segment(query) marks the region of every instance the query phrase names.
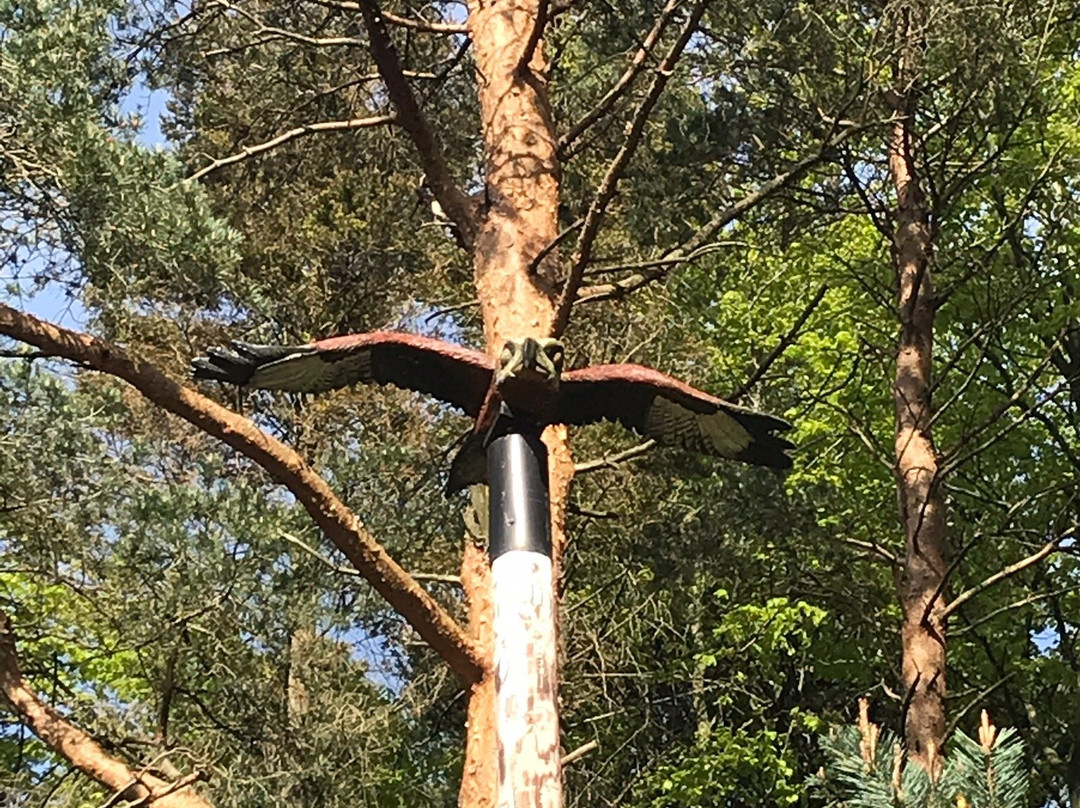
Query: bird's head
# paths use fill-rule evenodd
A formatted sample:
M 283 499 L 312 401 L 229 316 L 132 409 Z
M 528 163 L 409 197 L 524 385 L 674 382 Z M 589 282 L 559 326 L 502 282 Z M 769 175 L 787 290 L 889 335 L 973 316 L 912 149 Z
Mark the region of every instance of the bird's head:
M 507 341 L 500 355 L 496 375 L 496 383 L 500 384 L 510 378 L 532 381 L 551 387 L 557 387 L 563 368 L 564 347 L 559 340 L 551 338 L 526 338 Z

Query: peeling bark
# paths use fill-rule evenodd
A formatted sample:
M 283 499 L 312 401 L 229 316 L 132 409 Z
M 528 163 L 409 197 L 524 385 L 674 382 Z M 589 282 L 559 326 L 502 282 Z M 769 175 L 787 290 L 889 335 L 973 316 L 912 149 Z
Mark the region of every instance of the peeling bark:
M 910 106 L 906 97 L 898 97 L 895 108 L 898 115 L 889 144 L 889 167 L 897 198 L 896 227 L 892 255 L 897 276 L 900 331 L 893 393 L 896 417 L 895 453 L 900 514 L 905 534 L 905 551 L 899 583 L 899 596 L 904 611 L 902 676 L 907 695 L 904 728 L 909 758 L 935 776 L 939 773 L 946 726 L 946 615 L 942 588 L 948 566 L 945 509 L 939 478 L 938 460 L 930 428 L 933 411 L 931 401 L 934 307 L 930 270 L 932 240 L 927 205 L 916 174 Z
M 494 808 L 497 792 L 497 743 L 495 723 L 495 679 L 489 674 L 471 686 L 468 695 L 465 758 L 458 804 L 464 808 Z M 492 660 L 494 644 L 494 612 L 492 598 L 490 568 L 485 547 L 469 541 L 465 546 L 461 574 L 462 583 L 468 603 L 470 637 L 475 647 L 485 660 Z M 487 511 L 486 502 L 480 515 L 486 533 Z
M 482 312 L 488 351 L 496 354 L 507 339 L 549 335 L 555 319 L 557 250 L 550 250 L 532 271 L 533 263 L 558 236 L 559 167 L 548 96 L 543 42 L 544 0 L 469 0 L 469 30 L 473 43 L 485 154 L 485 185 L 473 256 L 475 285 Z M 472 808 L 489 808 L 497 803 L 497 788 L 494 681 L 487 679 L 471 687 L 465 770 L 458 804 Z M 474 556 L 478 551 L 469 547 L 461 574 L 470 606 L 470 632 L 490 670 L 493 610 L 490 571 Z M 565 539 L 565 497 L 573 471 L 564 427 L 550 427 L 543 436 L 548 449 L 552 512 L 553 574 L 557 580 L 560 551 Z M 558 780 L 558 757 L 556 749 L 554 774 Z
M 106 752 L 94 739 L 68 721 L 57 711 L 43 702 L 23 678 L 18 661 L 14 635 L 7 615 L 0 612 L 0 692 L 19 718 L 38 738 L 80 771 L 123 799 L 158 808 L 212 808 L 212 804 L 190 789 L 193 782 L 206 778 L 200 773 L 172 783 L 144 772 L 134 770 L 123 761 Z
M 551 119 L 542 41 L 535 47 L 527 70 L 518 71 L 518 65 L 540 13 L 539 0 L 512 0 L 508 2 L 470 0 L 469 26 L 474 45 L 485 152 L 485 186 L 484 213 L 477 237 L 474 261 L 476 287 L 483 314 L 488 349 L 500 347 L 505 339 L 549 334 L 554 316 L 554 271 L 558 255 L 548 254 L 535 273 L 529 271 L 533 260 L 558 236 L 559 169 L 555 151 L 556 139 Z

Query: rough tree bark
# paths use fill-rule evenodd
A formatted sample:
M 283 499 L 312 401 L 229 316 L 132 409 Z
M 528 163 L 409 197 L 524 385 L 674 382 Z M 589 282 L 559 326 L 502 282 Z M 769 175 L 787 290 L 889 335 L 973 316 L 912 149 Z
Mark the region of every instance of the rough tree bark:
M 468 27 L 473 43 L 485 149 L 483 197 L 479 211 L 473 256 L 475 283 L 482 311 L 488 350 L 496 354 L 506 339 L 527 336 L 547 336 L 555 319 L 557 254 L 553 250 L 534 270 L 533 263 L 558 235 L 559 168 L 556 152 L 557 141 L 551 119 L 541 36 L 546 17 L 547 0 L 470 0 Z M 494 735 L 494 681 L 489 677 L 471 688 L 466 763 L 459 804 L 471 808 L 487 808 L 497 803 L 496 739 Z M 549 428 L 543 437 L 548 447 L 552 518 L 553 559 L 556 577 L 564 533 L 565 501 L 573 469 L 564 428 Z M 471 605 L 472 637 L 486 660 L 492 659 L 490 575 L 487 566 L 468 556 L 461 577 Z
M 948 568 L 945 508 L 938 477 L 939 466 L 930 428 L 932 415 L 931 384 L 935 308 L 930 271 L 932 240 L 928 207 L 917 175 L 913 114 L 915 100 L 912 85 L 912 28 L 906 12 L 899 29 L 903 40 L 896 92 L 889 97 L 896 116 L 888 146 L 889 169 L 897 198 L 896 227 L 893 242 L 893 262 L 897 277 L 900 330 L 893 394 L 896 418 L 895 453 L 900 515 L 905 535 L 905 552 L 899 582 L 899 596 L 904 614 L 902 633 L 902 675 L 906 693 L 904 728 L 909 758 L 935 776 L 939 773 L 946 726 L 946 614 L 942 589 Z

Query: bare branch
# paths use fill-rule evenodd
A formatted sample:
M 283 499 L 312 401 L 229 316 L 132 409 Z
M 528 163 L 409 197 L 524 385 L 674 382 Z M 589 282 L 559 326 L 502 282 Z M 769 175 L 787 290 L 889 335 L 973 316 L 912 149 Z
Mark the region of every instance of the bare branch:
M 337 121 L 318 122 L 297 127 L 262 143 L 242 148 L 240 152 L 214 161 L 188 177 L 186 181 L 194 182 L 219 169 L 266 152 L 295 139 L 320 132 L 339 132 L 392 124 L 396 120 L 394 115 L 372 117 Z
M 974 695 L 964 707 L 959 710 L 954 712 L 948 727 L 946 736 L 950 738 L 962 719 L 972 707 L 981 703 L 985 703 L 985 699 L 996 690 L 1003 686 L 1016 675 L 1017 671 L 1013 670 L 1008 673 L 1003 677 Z
M 792 326 L 781 338 L 779 342 L 746 381 L 730 396 L 731 400 L 736 401 L 746 394 L 765 374 L 772 365 L 797 339 L 800 331 L 816 308 L 820 304 L 828 290 L 828 284 L 823 283 L 815 295 L 801 313 Z
M 634 114 L 622 146 L 611 162 L 586 215 L 569 272 L 556 306 L 552 335 L 558 338 L 565 330 L 580 286 L 584 271 L 590 260 L 593 247 L 608 206 L 614 197 L 619 180 L 636 151 L 644 132 L 644 128 L 678 61 L 696 29 L 710 0 L 697 0 L 677 39 L 670 48 L 661 63 L 656 69 L 652 84 Z
M 528 274 L 532 275 L 536 272 L 543 261 L 551 252 L 557 248 L 572 234 L 583 226 L 585 219 L 579 218 L 570 225 L 564 229 L 550 242 L 541 250 L 531 262 L 529 267 Z
M 649 55 L 659 39 L 675 11 L 680 4 L 680 0 L 668 0 L 657 19 L 654 25 L 645 38 L 621 77 L 599 103 L 577 123 L 557 142 L 557 154 L 560 160 L 570 159 L 569 151 L 576 140 L 589 128 L 609 112 L 617 101 L 629 87 L 643 68 Z
M 0 349 L 0 359 L 11 359 L 34 360 L 50 358 L 51 354 L 41 351 L 28 351 Z
M 954 448 L 944 455 L 949 459 L 942 466 L 941 476 L 947 476 L 976 456 L 1009 434 L 1032 417 L 1034 409 L 1026 409 L 1022 403 L 1026 394 L 1035 384 L 1039 376 L 1051 362 L 1054 349 L 1057 345 L 1056 341 L 1051 347 L 1050 352 L 1036 367 L 1020 387 L 1007 399 L 996 408 L 991 416 L 972 429 L 964 432 Z M 959 451 L 970 441 L 997 422 L 1013 407 L 1024 409 L 1024 413 L 962 456 Z M 1067 391 L 1063 385 L 1054 389 L 1040 392 L 1040 405 L 1052 400 L 1059 394 Z
M 680 257 L 664 257 L 632 262 L 602 266 L 587 270 L 583 276 L 588 277 L 593 277 L 634 270 L 652 269 L 660 267 L 670 267 L 681 263 L 690 262 L 704 255 L 731 247 L 743 247 L 750 246 L 744 241 L 723 240 L 704 245 L 688 255 Z
M 364 577 L 356 568 L 336 564 L 305 542 L 292 534 L 282 531 L 280 534 L 282 538 L 298 547 L 306 553 L 336 573 L 352 577 Z M 417 581 L 423 581 L 452 584 L 461 586 L 460 576 L 447 574 L 409 572 L 410 577 Z
M 384 19 L 389 23 L 396 26 L 429 33 L 450 34 L 466 34 L 468 30 L 465 24 L 433 22 L 423 19 L 407 18 L 388 12 L 383 12 Z M 318 4 L 326 7 L 355 12 L 361 11 L 360 3 L 349 0 L 313 0 Z
M 794 164 L 790 169 L 775 176 L 751 192 L 717 213 L 686 242 L 668 251 L 663 257 L 663 263 L 651 270 L 633 274 L 621 280 L 580 289 L 577 295 L 577 304 L 622 298 L 652 282 L 663 279 L 676 267 L 702 254 L 700 250 L 718 233 L 726 226 L 771 196 L 798 181 L 812 168 L 825 160 L 833 149 L 857 133 L 866 130 L 877 123 L 848 127 L 824 143 L 813 153 Z
M 339 550 L 412 627 L 446 661 L 464 684 L 476 682 L 483 674 L 483 664 L 472 642 L 447 612 L 397 564 L 325 482 L 295 451 L 261 431 L 249 420 L 166 377 L 155 365 L 129 356 L 122 349 L 103 340 L 64 329 L 0 303 L 0 332 L 44 350 L 129 382 L 150 401 L 231 446 L 261 466 L 274 479 L 288 488 Z
M 164 808 L 211 808 L 210 803 L 187 787 L 195 780 L 206 779 L 203 774 L 183 779 L 183 783 L 174 784 L 144 772 L 135 772 L 123 761 L 110 754 L 93 738 L 72 724 L 57 710 L 44 703 L 24 679 L 19 665 L 14 633 L 8 616 L 0 611 L 0 693 L 25 725 L 46 745 L 80 771 L 120 797 Z
M 878 556 L 887 562 L 895 569 L 900 567 L 900 560 L 891 552 L 877 543 L 844 537 L 842 540 L 845 544 L 865 550 Z
M 638 445 L 618 453 L 593 460 L 575 464 L 574 469 L 575 476 L 606 468 L 616 468 L 618 464 L 645 454 L 656 445 L 655 439 L 650 439 Z
M 384 11 L 383 15 L 386 21 L 396 26 L 424 32 L 447 34 L 468 34 L 468 28 L 466 24 L 448 23 L 438 23 L 404 17 Z
M 1072 530 L 1049 542 L 1035 553 L 1013 564 L 1009 565 L 960 594 L 945 606 L 940 616 L 941 621 L 945 619 L 967 601 L 1003 580 L 1041 561 L 1059 549 L 1061 543 L 1072 534 Z
M 577 760 L 599 747 L 599 743 L 595 739 L 580 746 L 561 758 L 560 765 L 564 767 Z
M 384 82 L 391 101 L 397 112 L 397 121 L 411 137 L 426 175 L 428 185 L 445 214 L 455 224 L 463 247 L 472 251 L 477 229 L 474 201 L 464 194 L 456 184 L 447 165 L 440 140 L 429 124 L 403 74 L 401 64 L 388 31 L 385 26 L 386 18 L 374 0 L 362 0 L 358 4 L 369 35 L 372 55 Z
M 1038 601 L 1056 597 L 1061 595 L 1080 590 L 1080 585 L 1074 585 L 1057 590 L 1031 595 L 998 608 L 963 627 L 949 631 L 954 639 L 990 621 L 1004 613 L 1014 610 Z
M 537 4 L 537 14 L 515 70 L 515 74 L 521 76 L 525 75 L 537 47 L 542 37 L 547 24 L 550 0 L 539 0 Z
M 364 40 L 353 37 L 332 37 L 320 38 L 312 37 L 282 28 L 266 25 L 258 17 L 242 7 L 223 0 L 210 0 L 208 6 L 216 6 L 243 17 L 257 27 L 252 33 L 258 40 L 251 45 L 256 45 L 280 39 L 284 39 L 315 47 L 353 46 L 353 47 L 365 45 Z M 233 48 L 224 48 L 205 52 L 204 56 L 209 57 L 220 55 L 231 52 Z

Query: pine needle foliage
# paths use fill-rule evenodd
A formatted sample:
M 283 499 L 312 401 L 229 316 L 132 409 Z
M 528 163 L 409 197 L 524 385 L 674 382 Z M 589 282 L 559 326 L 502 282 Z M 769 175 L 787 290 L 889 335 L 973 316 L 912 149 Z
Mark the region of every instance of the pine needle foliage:
M 863 706 L 859 725 L 837 728 L 822 738 L 821 747 L 827 762 L 816 778 L 817 784 L 829 797 L 829 805 L 845 808 L 1023 808 L 1027 803 L 1028 782 L 1023 742 L 1014 728 L 999 730 L 992 725 L 984 711 L 977 741 L 958 731 L 953 734 L 947 753 L 941 761 L 937 776 L 932 778 L 925 768 L 909 763 L 899 736 L 867 722 Z

